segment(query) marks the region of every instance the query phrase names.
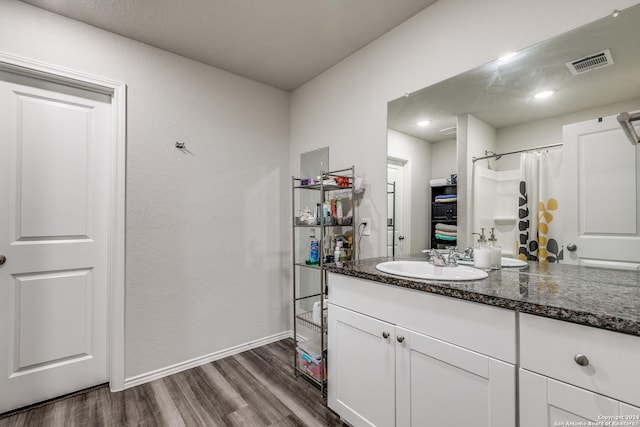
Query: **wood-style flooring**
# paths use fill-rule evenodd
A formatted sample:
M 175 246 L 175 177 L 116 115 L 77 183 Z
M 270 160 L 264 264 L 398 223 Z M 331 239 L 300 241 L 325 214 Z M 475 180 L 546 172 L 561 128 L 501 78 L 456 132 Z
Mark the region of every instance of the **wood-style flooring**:
M 82 426 L 167 426 L 172 427 L 189 426 L 280 426 L 345 426 L 335 414 L 324 406 L 319 390 L 303 379 L 294 377 L 292 365 L 293 340 L 287 339 L 232 356 L 116 393 L 111 393 L 106 385 L 67 397 L 0 416 L 0 427 L 29 426 L 63 427 Z

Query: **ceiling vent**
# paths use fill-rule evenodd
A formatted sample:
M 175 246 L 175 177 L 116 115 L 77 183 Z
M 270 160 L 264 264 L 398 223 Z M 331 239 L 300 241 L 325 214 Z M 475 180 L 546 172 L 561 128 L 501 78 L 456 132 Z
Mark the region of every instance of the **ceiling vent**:
M 592 70 L 608 66 L 614 63 L 609 49 L 608 49 L 601 52 L 587 56 L 577 60 L 565 63 L 573 75 L 582 74 Z

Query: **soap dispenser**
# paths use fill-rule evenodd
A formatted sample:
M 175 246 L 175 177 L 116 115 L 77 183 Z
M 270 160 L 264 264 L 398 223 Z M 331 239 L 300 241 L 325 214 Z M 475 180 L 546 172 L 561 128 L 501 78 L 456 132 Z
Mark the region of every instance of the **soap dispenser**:
M 501 247 L 498 243 L 497 239 L 495 236 L 495 228 L 491 228 L 491 232 L 488 241 L 488 243 L 491 249 L 491 267 L 493 270 L 497 270 L 501 269 L 501 264 L 502 252 Z
M 484 228 L 481 228 L 481 233 L 472 233 L 480 236 L 474 248 L 474 267 L 485 270 L 491 270 L 491 249 L 487 242 L 485 237 Z

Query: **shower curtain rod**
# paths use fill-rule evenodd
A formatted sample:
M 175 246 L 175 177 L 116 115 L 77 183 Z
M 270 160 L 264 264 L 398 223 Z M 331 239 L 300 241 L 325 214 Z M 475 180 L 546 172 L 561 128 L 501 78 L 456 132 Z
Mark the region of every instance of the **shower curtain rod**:
M 495 153 L 491 155 L 487 155 L 482 157 L 473 157 L 472 162 L 474 163 L 479 160 L 487 159 L 492 158 L 497 158 L 501 157 L 505 155 L 516 154 L 525 152 L 536 151 L 557 147 L 564 145 L 561 143 L 557 143 L 555 144 L 551 144 L 543 146 L 536 147 L 519 150 L 503 153 Z

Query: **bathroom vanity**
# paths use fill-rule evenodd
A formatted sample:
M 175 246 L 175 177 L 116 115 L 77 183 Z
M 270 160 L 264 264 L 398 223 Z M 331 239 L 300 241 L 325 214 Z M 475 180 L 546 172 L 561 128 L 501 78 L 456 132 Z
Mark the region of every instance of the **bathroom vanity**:
M 584 425 L 589 421 L 603 425 L 640 426 L 640 289 L 637 271 L 608 270 L 562 265 L 539 265 L 533 262 L 520 269 L 504 269 L 491 272 L 486 279 L 463 282 L 435 282 L 389 275 L 375 269 L 387 257 L 346 263 L 341 267 L 327 265 L 329 290 L 328 405 L 351 425 L 402 426 L 450 426 L 469 425 L 490 427 Z

